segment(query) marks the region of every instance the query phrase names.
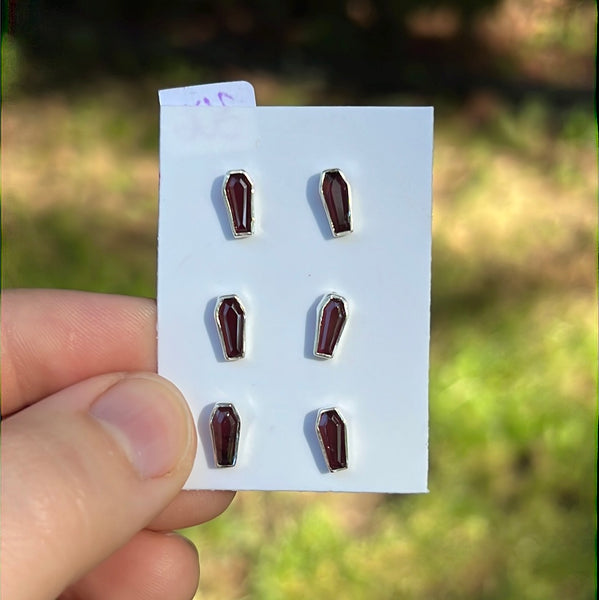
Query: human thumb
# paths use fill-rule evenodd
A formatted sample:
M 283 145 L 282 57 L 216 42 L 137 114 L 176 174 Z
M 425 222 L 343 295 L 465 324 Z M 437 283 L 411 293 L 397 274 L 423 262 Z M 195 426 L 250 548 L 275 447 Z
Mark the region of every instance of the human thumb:
M 193 421 L 182 395 L 172 384 L 156 375 L 143 373 L 103 375 L 84 381 L 61 391 L 5 419 L 2 430 L 2 581 L 1 594 L 3 598 L 32 600 L 57 597 L 62 590 L 122 546 L 164 508 L 179 491 L 191 469 L 196 443 Z

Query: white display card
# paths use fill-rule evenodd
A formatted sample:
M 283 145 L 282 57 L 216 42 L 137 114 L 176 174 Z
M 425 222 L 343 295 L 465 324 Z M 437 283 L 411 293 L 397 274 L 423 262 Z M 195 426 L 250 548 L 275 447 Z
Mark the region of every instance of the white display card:
M 206 96 L 197 87 L 193 95 L 161 97 L 159 254 L 158 261 L 158 372 L 174 382 L 185 395 L 198 426 L 198 452 L 186 489 L 293 490 L 413 493 L 427 491 L 428 437 L 428 367 L 429 345 L 433 108 L 365 107 L 247 107 L 195 104 Z M 352 187 L 353 232 L 343 237 L 333 237 L 319 193 L 321 171 L 339 167 Z M 233 237 L 222 190 L 225 173 L 243 169 L 254 183 L 255 233 L 245 238 Z M 246 357 L 235 361 L 225 361 L 213 314 L 218 296 L 235 294 L 241 299 L 246 311 Z M 313 356 L 318 301 L 333 291 L 348 300 L 348 320 L 338 348 L 330 361 Z M 215 403 L 233 403 L 240 417 L 241 427 L 236 466 L 225 468 L 216 467 L 208 422 Z M 329 473 L 314 427 L 318 409 L 336 407 L 347 422 L 348 469 Z

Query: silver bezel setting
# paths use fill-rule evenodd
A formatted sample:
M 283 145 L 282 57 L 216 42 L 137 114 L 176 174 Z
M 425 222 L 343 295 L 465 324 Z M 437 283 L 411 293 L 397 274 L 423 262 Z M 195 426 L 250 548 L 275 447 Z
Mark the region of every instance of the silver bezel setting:
M 241 169 L 233 170 L 227 172 L 224 178 L 222 188 L 222 195 L 226 209 L 232 234 L 236 238 L 244 238 L 252 236 L 254 234 L 255 222 L 255 211 L 254 207 L 255 193 L 255 188 L 253 180 L 245 170 Z M 229 180 L 233 175 L 244 175 L 247 179 L 250 185 L 250 231 L 241 233 L 236 232 L 234 224 L 233 214 L 227 196 L 226 188 Z
M 240 298 L 235 294 L 229 294 L 227 295 L 219 296 L 216 301 L 214 312 L 214 318 L 218 335 L 220 341 L 224 359 L 227 361 L 234 361 L 239 360 L 245 357 L 246 348 L 247 314 L 246 308 Z M 224 301 L 230 299 L 235 299 L 238 303 L 243 312 L 244 318 L 244 323 L 242 341 L 241 355 L 237 357 L 229 357 L 227 354 L 223 331 L 218 315 L 220 307 Z
M 331 407 L 319 409 L 317 415 L 315 425 L 316 433 L 322 453 L 324 459 L 328 469 L 332 473 L 345 470 L 349 467 L 348 442 L 348 430 L 346 421 L 338 407 Z M 346 460 L 346 466 L 344 467 L 334 469 L 330 466 L 327 455 L 324 442 L 320 433 L 319 427 L 318 427 L 320 420 L 322 414 L 331 410 L 335 411 L 343 423 L 345 428 L 345 432 L 344 441 L 345 441 L 344 448 Z
M 217 468 L 230 468 L 235 466 L 237 461 L 239 442 L 241 427 L 241 419 L 239 414 L 235 407 L 232 403 L 216 403 L 212 410 L 209 421 L 209 427 L 212 444 L 214 462 Z M 235 449 L 232 464 L 222 464 L 218 462 L 216 443 L 214 437 L 212 429 L 212 421 L 218 409 L 223 408 L 230 408 L 235 415 L 239 424 L 236 432 L 235 441 Z
M 342 237 L 353 232 L 352 196 L 351 186 L 347 178 L 342 170 L 338 168 L 323 170 L 321 173 L 319 184 L 319 192 L 324 209 L 330 228 L 331 232 L 334 237 Z M 331 173 L 335 172 L 339 173 L 345 182 L 348 192 L 348 216 L 350 228 L 349 231 L 345 231 L 337 233 L 334 228 L 333 221 L 328 209 L 323 190 L 324 179 L 327 173 Z
M 316 314 L 316 324 L 314 341 L 313 352 L 314 356 L 327 360 L 333 358 L 338 347 L 349 318 L 349 314 L 348 303 L 346 299 L 338 293 L 333 292 L 323 296 L 317 307 Z M 320 353 L 318 351 L 318 341 L 320 337 L 320 332 L 322 321 L 324 308 L 330 299 L 340 300 L 345 310 L 346 317 L 339 334 L 337 341 L 333 347 L 331 355 Z

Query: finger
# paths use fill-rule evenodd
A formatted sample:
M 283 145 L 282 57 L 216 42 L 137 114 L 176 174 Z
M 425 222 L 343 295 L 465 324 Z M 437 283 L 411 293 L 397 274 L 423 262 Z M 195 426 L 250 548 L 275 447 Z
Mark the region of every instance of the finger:
M 1 544 L 3 571 L 1 597 L 16 600 L 54 598 L 66 587 L 122 546 L 156 516 L 176 495 L 191 469 L 196 444 L 193 421 L 183 397 L 174 386 L 156 375 L 148 374 L 127 375 L 113 374 L 96 377 L 72 386 L 4 420 L 2 435 L 2 479 L 1 498 L 3 525 Z
M 162 600 L 166 598 L 170 600 L 189 600 L 197 590 L 199 575 L 199 559 L 194 545 L 181 536 L 175 534 L 159 533 L 144 530 L 139 533 L 128 543 L 72 586 L 61 596 L 61 600 Z
M 148 525 L 149 529 L 160 531 L 179 529 L 206 522 L 221 514 L 230 504 L 235 496 L 235 491 L 203 491 L 187 490 L 179 493 L 175 499 Z
M 133 370 L 155 371 L 156 365 L 155 302 L 147 299 L 64 290 L 10 290 L 2 292 L 2 414 L 10 414 L 60 389 L 87 378 L 107 372 Z M 224 511 L 235 495 L 231 492 L 201 492 L 183 491 L 152 525 L 154 529 L 169 530 L 188 526 L 209 520 Z
M 156 371 L 156 313 L 154 300 L 73 291 L 49 290 L 9 290 L 2 293 L 1 367 L 2 371 L 2 415 L 8 415 L 63 388 L 96 375 L 119 371 Z

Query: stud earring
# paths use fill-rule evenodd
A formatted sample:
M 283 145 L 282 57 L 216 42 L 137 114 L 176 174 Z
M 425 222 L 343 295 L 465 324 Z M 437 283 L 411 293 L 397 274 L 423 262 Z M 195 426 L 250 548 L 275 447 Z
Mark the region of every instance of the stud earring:
M 210 430 L 213 448 L 214 460 L 217 467 L 231 467 L 235 466 L 237 459 L 241 420 L 238 413 L 232 403 L 219 403 L 215 405 L 210 417 Z
M 339 169 L 330 169 L 322 172 L 320 179 L 320 194 L 331 230 L 334 237 L 339 237 L 353 232 L 351 202 L 351 191 L 350 186 L 343 172 Z
M 332 358 L 346 324 L 348 316 L 348 310 L 347 301 L 341 296 L 335 293 L 331 293 L 323 297 L 317 308 L 317 312 L 316 331 L 313 351 L 315 356 L 326 359 Z
M 316 432 L 326 464 L 330 472 L 334 472 L 348 468 L 347 451 L 347 430 L 345 421 L 338 409 L 333 407 L 333 408 L 322 409 L 318 411 L 316 422 Z
M 235 238 L 239 238 L 251 236 L 254 232 L 254 185 L 248 174 L 242 170 L 236 170 L 228 172 L 225 176 L 223 184 L 223 195 L 232 231 Z
M 215 321 L 225 360 L 230 361 L 241 359 L 245 356 L 245 331 L 246 311 L 239 297 L 235 295 L 219 296 L 216 302 L 214 313 Z

